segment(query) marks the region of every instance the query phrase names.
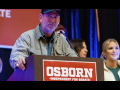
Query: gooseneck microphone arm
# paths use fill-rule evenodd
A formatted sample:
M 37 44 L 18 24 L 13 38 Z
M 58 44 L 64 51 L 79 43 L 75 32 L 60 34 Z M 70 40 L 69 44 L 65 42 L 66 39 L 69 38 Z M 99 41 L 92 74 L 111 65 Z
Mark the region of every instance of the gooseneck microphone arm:
M 61 30 L 60 33 L 64 35 L 66 38 L 69 44 L 74 51 L 78 57 L 79 57 L 77 53 L 74 49 L 68 38 L 66 36 Z

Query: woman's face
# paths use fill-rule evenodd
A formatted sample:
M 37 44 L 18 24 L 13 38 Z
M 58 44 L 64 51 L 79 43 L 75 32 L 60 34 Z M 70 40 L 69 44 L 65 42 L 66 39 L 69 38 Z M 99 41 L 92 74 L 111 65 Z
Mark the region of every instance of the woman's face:
M 105 55 L 107 60 L 117 60 L 119 57 L 119 45 L 118 47 L 117 43 L 113 42 L 111 42 L 108 46 L 105 52 L 104 51 L 104 55 Z
M 87 47 L 84 41 L 83 43 L 83 49 L 82 47 L 81 51 L 78 52 L 79 56 L 82 57 L 86 57 L 87 55 L 87 51 L 88 53 Z

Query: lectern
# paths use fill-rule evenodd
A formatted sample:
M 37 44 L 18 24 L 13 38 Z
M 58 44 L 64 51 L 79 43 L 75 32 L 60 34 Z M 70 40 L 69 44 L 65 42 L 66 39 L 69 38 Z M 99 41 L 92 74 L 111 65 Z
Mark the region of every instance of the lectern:
M 90 80 L 97 81 L 104 81 L 104 73 L 103 64 L 103 60 L 99 58 L 91 58 L 73 57 L 55 56 L 46 56 L 38 55 L 34 55 L 27 58 L 26 59 L 26 70 L 24 71 L 20 70 L 22 69 L 17 68 L 9 78 L 7 81 L 58 81 L 87 81 L 85 80 L 92 81 Z

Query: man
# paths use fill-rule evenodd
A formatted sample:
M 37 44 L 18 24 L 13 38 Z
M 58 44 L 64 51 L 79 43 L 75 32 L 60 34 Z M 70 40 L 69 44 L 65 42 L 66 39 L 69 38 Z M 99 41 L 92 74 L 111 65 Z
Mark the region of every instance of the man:
M 60 56 L 66 56 L 77 57 L 77 56 L 73 50 L 72 50 L 67 42 L 64 37 L 63 37 L 59 34 L 56 33 L 55 30 L 59 24 L 60 23 L 60 19 L 61 13 L 60 9 L 42 9 L 42 13 L 40 14 L 39 19 L 41 23 L 35 28 L 37 29 L 30 30 L 24 33 L 19 37 L 14 46 L 11 53 L 10 58 L 10 64 L 15 70 L 15 68 L 19 68 L 23 70 L 23 71 L 25 70 L 25 66 L 23 65 L 27 62 L 25 62 L 25 58 L 30 56 L 33 55 L 43 55 Z

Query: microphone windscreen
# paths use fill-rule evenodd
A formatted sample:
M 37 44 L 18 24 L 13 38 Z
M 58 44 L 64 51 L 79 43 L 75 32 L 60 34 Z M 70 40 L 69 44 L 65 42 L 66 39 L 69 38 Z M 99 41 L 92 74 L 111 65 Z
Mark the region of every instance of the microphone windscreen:
M 63 32 L 61 31 L 59 32 L 63 34 Z

